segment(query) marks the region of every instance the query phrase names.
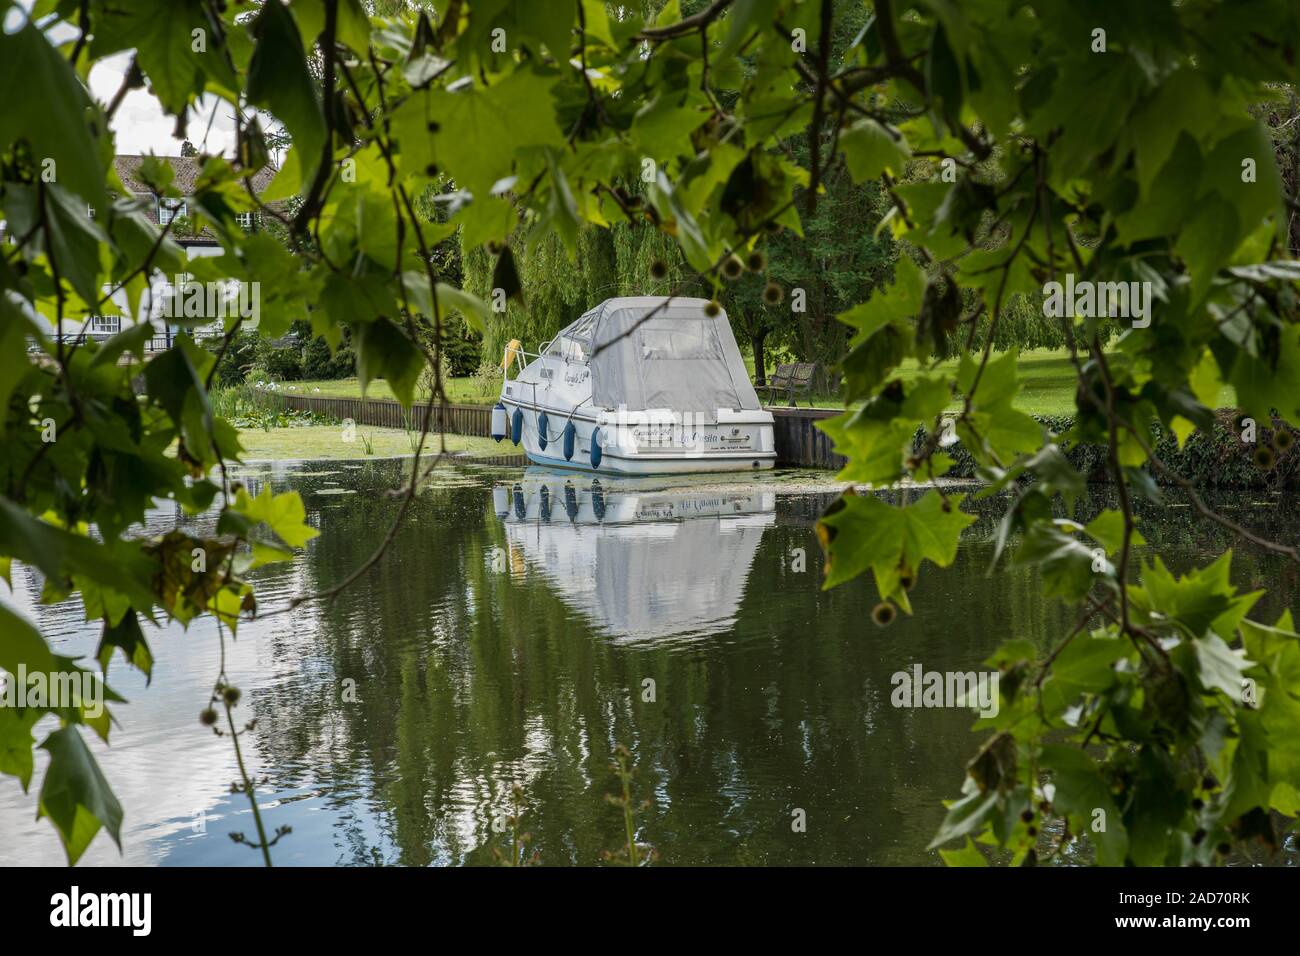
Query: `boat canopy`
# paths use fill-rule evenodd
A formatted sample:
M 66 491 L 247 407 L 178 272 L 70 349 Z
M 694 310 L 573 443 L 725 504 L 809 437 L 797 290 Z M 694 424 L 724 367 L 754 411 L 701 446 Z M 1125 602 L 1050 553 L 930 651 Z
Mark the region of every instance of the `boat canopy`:
M 592 378 L 592 403 L 596 408 L 615 409 L 623 406 L 632 411 L 664 408 L 715 415 L 717 409 L 754 410 L 761 408 L 724 311 L 712 319 L 704 312 L 707 300 L 697 298 L 644 296 L 608 299 L 561 331 L 547 351 L 590 366 Z

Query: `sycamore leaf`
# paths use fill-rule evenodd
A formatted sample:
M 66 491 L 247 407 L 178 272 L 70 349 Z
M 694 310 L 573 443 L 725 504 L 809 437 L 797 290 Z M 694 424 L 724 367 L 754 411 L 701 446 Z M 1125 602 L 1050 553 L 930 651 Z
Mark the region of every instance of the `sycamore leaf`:
M 1102 544 L 1108 554 L 1114 554 L 1121 549 L 1123 540 L 1123 514 L 1117 510 L 1106 509 L 1086 525 L 1084 530 L 1095 539 Z M 1143 545 L 1145 541 L 1135 527 L 1130 539 L 1133 545 Z
M 84 119 L 91 101 L 72 68 L 31 21 L 27 20 L 18 30 L 0 29 L 0 89 L 11 92 L 22 91 L 22 95 L 10 95 L 0 113 L 0 142 L 7 147 L 25 138 L 31 145 L 31 155 L 52 160 L 57 182 L 78 194 L 91 204 L 103 208 L 106 201 L 101 154 Z M 7 10 L 21 20 L 26 19 L 19 11 Z
M 1111 796 L 1110 788 L 1089 755 L 1077 747 L 1057 744 L 1043 746 L 1039 760 L 1040 767 L 1052 773 L 1055 786 L 1054 807 L 1071 821 L 1071 832 L 1085 834 L 1095 847 L 1099 864 L 1103 866 L 1118 866 L 1123 864 L 1128 848 L 1128 836 L 1123 819 Z M 1096 816 L 1095 810 L 1103 810 L 1104 816 Z
M 489 308 L 478 296 L 446 283 L 438 282 L 436 286 L 440 314 L 445 318 L 449 312 L 458 312 L 472 329 L 484 333 L 491 313 Z M 433 302 L 429 294 L 429 284 L 427 274 L 409 270 L 402 277 L 404 286 L 414 308 L 426 316 L 432 317 L 434 313 Z
M 1258 593 L 1238 595 L 1229 580 L 1232 551 L 1227 551 L 1207 567 L 1193 570 L 1181 578 L 1175 578 L 1158 556 L 1143 570 L 1140 587 L 1129 589 L 1134 603 L 1143 609 L 1153 608 L 1166 618 L 1179 622 L 1194 636 L 1202 635 L 1212 628 L 1217 633 L 1232 633 L 1259 597 Z
M 849 353 L 842 364 L 845 380 L 845 400 L 850 401 L 870 396 L 893 369 L 911 353 L 915 334 L 913 324 L 905 320 L 918 314 L 923 302 L 926 284 L 925 274 L 905 255 L 901 255 L 895 267 L 895 282 L 886 289 L 878 289 L 868 301 L 838 315 L 838 320 L 854 328 L 856 332 L 849 344 Z
M 981 790 L 974 786 L 972 781 L 967 795 L 949 805 L 948 812 L 938 831 L 927 848 L 934 849 L 952 839 L 965 836 L 975 831 L 992 818 L 996 811 L 999 794 L 995 789 Z
M 1199 667 L 1198 675 L 1202 685 L 1208 690 L 1219 690 L 1235 701 L 1241 698 L 1243 674 L 1253 666 L 1253 662 L 1247 659 L 1243 650 L 1233 650 L 1216 634 L 1212 632 L 1192 642 Z
M 235 511 L 253 522 L 266 524 L 287 545 L 294 548 L 303 547 L 306 542 L 319 535 L 319 531 L 307 524 L 305 509 L 300 496 L 295 490 L 274 495 L 268 483 L 256 498 L 249 496 L 246 490 L 240 488 L 233 507 Z
M 1112 575 L 1115 569 L 1100 552 L 1096 553 L 1071 535 L 1051 525 L 1039 522 L 1030 527 L 1014 555 L 1014 564 L 1034 564 L 1038 566 L 1045 595 L 1058 595 L 1068 600 L 1079 600 L 1087 594 L 1100 575 Z
M 121 806 L 89 750 L 75 727 L 67 726 L 50 734 L 40 747 L 50 754 L 50 760 L 39 796 L 38 818 L 48 817 L 54 825 L 63 843 L 70 865 L 75 865 L 100 829 L 105 826 L 114 841 L 121 849 L 120 831 L 123 814 Z
M 963 495 L 951 495 L 945 500 L 933 489 L 918 501 L 905 507 L 895 507 L 873 495 L 845 495 L 841 500 L 845 507 L 825 514 L 821 522 L 835 532 L 829 540 L 825 588 L 830 588 L 856 577 L 869 569 L 873 572 L 881 598 L 902 594 L 901 576 L 905 570 L 915 575 L 923 561 L 928 560 L 943 568 L 954 560 L 961 531 L 974 521 L 975 517 L 958 510 Z
M 903 171 L 910 156 L 910 149 L 905 138 L 895 130 L 890 129 L 873 119 L 867 118 L 856 123 L 840 135 L 840 149 L 844 152 L 846 163 L 855 182 L 874 179 L 887 170 L 897 176 Z
M 415 386 L 425 365 L 425 355 L 396 324 L 383 317 L 354 328 L 354 344 L 357 354 L 357 370 L 363 393 L 371 381 L 382 378 L 388 382 L 395 396 L 403 406 L 408 407 L 413 403 Z
M 286 166 L 291 161 L 296 165 L 298 182 L 305 183 L 309 180 L 308 170 L 314 170 L 319 161 L 326 134 L 325 119 L 307 63 L 303 43 L 292 15 L 281 2 L 263 4 L 252 28 L 258 43 L 248 67 L 246 90 L 248 101 L 254 105 L 265 108 L 286 127 L 293 138 L 294 146 L 286 160 Z
M 986 858 L 979 850 L 971 838 L 967 836 L 964 846 L 957 850 L 939 850 L 939 855 L 948 867 L 988 867 L 988 862 Z

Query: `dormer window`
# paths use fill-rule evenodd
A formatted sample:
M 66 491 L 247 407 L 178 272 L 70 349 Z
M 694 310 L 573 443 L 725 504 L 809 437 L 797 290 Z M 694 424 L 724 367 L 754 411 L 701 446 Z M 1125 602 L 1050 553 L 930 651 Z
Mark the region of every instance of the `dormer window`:
M 236 221 L 240 227 L 247 231 L 251 231 L 254 223 L 253 214 L 250 210 L 249 212 L 241 212 L 236 214 Z
M 94 206 L 87 205 L 87 213 L 88 219 L 93 220 L 95 219 L 96 212 Z
M 171 199 L 163 198 L 159 200 L 158 211 L 159 225 L 166 225 L 176 218 L 183 218 L 187 216 L 186 202 L 182 199 Z

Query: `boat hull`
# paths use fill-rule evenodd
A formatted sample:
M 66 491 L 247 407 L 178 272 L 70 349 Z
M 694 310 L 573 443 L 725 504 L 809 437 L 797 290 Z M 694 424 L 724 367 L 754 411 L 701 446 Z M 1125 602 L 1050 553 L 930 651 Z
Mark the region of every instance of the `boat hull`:
M 631 476 L 761 471 L 773 468 L 776 462 L 771 415 L 766 412 L 740 413 L 725 421 L 683 426 L 679 418 L 661 415 L 649 421 L 620 421 L 569 414 L 559 410 L 502 398 L 512 421 L 517 409 L 524 416 L 519 445 L 529 460 L 536 465 L 602 474 Z M 563 431 L 571 421 L 574 427 L 573 457 L 565 459 Z M 591 464 L 592 436 L 599 428 L 601 451 L 597 467 Z M 545 412 L 546 441 L 543 446 L 538 425 Z

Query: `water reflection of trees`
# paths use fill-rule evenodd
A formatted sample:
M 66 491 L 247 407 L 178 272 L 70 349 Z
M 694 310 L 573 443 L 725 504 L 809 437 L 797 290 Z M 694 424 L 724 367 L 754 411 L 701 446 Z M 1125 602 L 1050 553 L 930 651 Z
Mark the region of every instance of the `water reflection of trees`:
M 483 483 L 430 490 L 418 499 L 389 559 L 333 604 L 318 607 L 271 638 L 272 657 L 295 676 L 257 694 L 258 740 L 278 787 L 311 783 L 338 812 L 340 863 L 490 863 L 493 818 L 509 809 L 512 784 L 522 786 L 530 810 L 524 820 L 543 861 L 592 863 L 621 841 L 621 818 L 603 799 L 614 783 L 608 768 L 616 744 L 627 744 L 635 756 L 639 796 L 653 796 L 640 833 L 672 863 L 918 863 L 973 743 L 966 711 L 897 709 L 889 705 L 890 674 L 918 662 L 932 670 L 970 670 L 1011 635 L 1043 640 L 1070 624 L 1070 610 L 1042 599 L 1033 573 L 1006 567 L 988 576 L 992 529 L 1006 503 L 979 503 L 980 520 L 950 571 L 925 570 L 914 591 L 915 616 L 880 631 L 868 621 L 874 594 L 866 581 L 821 593 L 813 521 L 827 500 L 815 496 L 780 498 L 777 523 L 763 535 L 733 631 L 690 646 L 620 646 L 596 635 L 542 578 L 515 562 L 506 573 L 493 572 L 489 554 L 506 542 Z M 304 567 L 301 586 L 320 589 L 335 583 L 378 545 L 397 503 L 382 494 L 394 477 L 379 467 L 359 475 L 354 496 L 319 495 L 307 481 L 303 493 L 322 530 Z M 1206 525 L 1171 508 L 1143 527 L 1149 542 L 1187 562 L 1225 546 Z M 1272 559 L 1238 551 L 1238 576 L 1294 591 Z M 378 841 L 352 822 L 358 803 L 381 822 Z M 789 814 L 798 806 L 808 813 L 808 832 L 792 833 Z M 354 678 L 359 703 L 342 703 L 340 682 Z M 655 679 L 657 702 L 642 702 L 641 681 Z M 792 553 L 803 548 L 809 571 L 792 571 Z

